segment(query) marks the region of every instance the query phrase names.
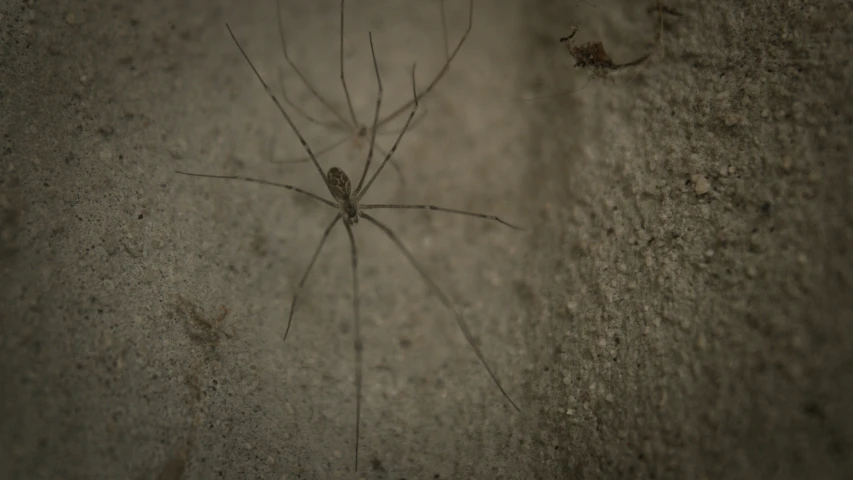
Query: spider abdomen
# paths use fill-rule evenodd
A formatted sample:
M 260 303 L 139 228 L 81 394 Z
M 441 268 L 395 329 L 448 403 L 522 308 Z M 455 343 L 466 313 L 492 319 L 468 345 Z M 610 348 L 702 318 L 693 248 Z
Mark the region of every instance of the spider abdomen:
M 334 199 L 341 203 L 349 201 L 351 190 L 351 183 L 347 175 L 340 169 L 336 167 L 329 168 L 327 175 L 327 182 L 329 190 Z

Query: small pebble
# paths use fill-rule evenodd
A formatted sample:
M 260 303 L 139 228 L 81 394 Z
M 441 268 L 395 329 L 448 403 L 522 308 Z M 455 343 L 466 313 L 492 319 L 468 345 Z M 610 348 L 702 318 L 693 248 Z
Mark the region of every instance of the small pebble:
M 819 171 L 813 171 L 811 172 L 810 172 L 807 178 L 810 183 L 816 183 L 820 181 L 822 177 Z
M 710 191 L 710 183 L 704 175 L 694 175 L 693 178 L 695 193 L 700 196 L 706 194 Z
M 577 309 L 577 304 L 578 303 L 573 300 L 569 300 L 566 304 L 566 308 L 569 313 L 574 313 Z
M 732 113 L 725 116 L 724 118 L 724 122 L 728 127 L 732 127 L 738 125 L 743 125 L 747 124 L 746 118 L 741 114 L 736 114 Z
M 744 88 L 745 93 L 750 96 L 753 97 L 757 97 L 760 93 L 760 89 L 757 84 L 752 83 L 748 83 Z

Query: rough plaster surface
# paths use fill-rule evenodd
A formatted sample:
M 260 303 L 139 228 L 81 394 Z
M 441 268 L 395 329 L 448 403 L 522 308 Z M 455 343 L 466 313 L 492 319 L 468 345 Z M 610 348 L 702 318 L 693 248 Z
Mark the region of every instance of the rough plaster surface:
M 367 200 L 426 202 L 499 214 L 529 227 L 525 234 L 473 219 L 422 212 L 380 213 L 466 314 L 485 354 L 524 412 L 515 414 L 489 380 L 446 311 L 387 239 L 364 223 L 356 227 L 360 255 L 362 321 L 365 349 L 360 477 L 369 478 L 845 478 L 853 473 L 853 336 L 849 249 L 853 245 L 850 160 L 853 9 L 846 2 L 725 2 L 715 7 L 673 2 L 685 16 L 667 19 L 662 49 L 655 45 L 655 19 L 641 3 L 479 2 L 473 31 L 450 73 L 424 104 L 427 115 L 398 149 L 407 188 L 388 170 Z M 349 252 L 343 228 L 333 234 L 309 281 L 287 343 L 281 343 L 291 296 L 332 211 L 292 193 L 252 184 L 177 176 L 173 169 L 264 177 L 322 192 L 322 184 L 311 165 L 275 165 L 268 160 L 302 155 L 297 142 L 227 35 L 226 20 L 271 84 L 283 64 L 272 2 L 168 2 L 137 4 L 94 2 L 10 2 L 0 5 L 0 126 L 3 136 L 0 182 L 2 286 L 0 478 L 350 478 L 354 412 Z M 444 59 L 437 2 L 352 1 L 347 13 L 347 73 L 358 116 L 367 120 L 375 95 L 366 31 L 373 31 L 388 107 L 408 100 L 408 68 L 416 60 L 419 82 L 425 83 Z M 337 4 L 327 1 L 283 4 L 293 58 L 340 109 L 344 104 L 337 77 Z M 616 61 L 657 50 L 633 81 L 588 82 L 554 41 L 576 23 L 595 33 Z M 321 160 L 355 175 L 365 148 L 352 143 Z M 465 2 L 447 2 L 451 44 L 465 27 Z M 285 87 L 304 108 L 321 113 L 291 73 L 284 73 Z M 301 121 L 307 141 L 319 147 L 338 137 Z M 218 337 L 192 320 L 217 318 L 223 304 L 230 312 Z M 519 96 L 583 87 L 580 91 L 538 102 L 517 102 Z

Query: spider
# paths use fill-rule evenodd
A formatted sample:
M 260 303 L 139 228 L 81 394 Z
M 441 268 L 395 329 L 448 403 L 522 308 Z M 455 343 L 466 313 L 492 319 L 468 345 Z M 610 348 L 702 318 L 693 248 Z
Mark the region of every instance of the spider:
M 409 100 L 375 122 L 372 127 L 360 122 L 355 113 L 346 81 L 344 69 L 344 8 L 345 0 L 341 0 L 340 12 L 339 57 L 340 79 L 347 105 L 348 115 L 342 114 L 322 95 L 317 91 L 309 80 L 296 65 L 289 55 L 282 22 L 281 1 L 276 1 L 279 34 L 282 50 L 287 63 L 308 90 L 336 119 L 329 121 L 321 120 L 309 114 L 289 98 L 285 91 L 281 71 L 279 71 L 279 81 L 282 98 L 290 108 L 311 123 L 322 126 L 334 132 L 344 133 L 342 137 L 319 149 L 314 155 L 319 158 L 351 139 L 358 148 L 375 130 L 377 135 L 398 135 L 400 130 L 387 130 L 387 126 L 411 108 L 415 100 Z M 440 4 L 445 54 L 445 63 L 423 91 L 417 94 L 416 99 L 420 100 L 432 91 L 448 71 L 451 64 L 466 40 L 472 28 L 473 20 L 473 0 L 469 0 L 469 11 L 467 28 L 451 52 L 448 47 L 446 19 L 444 9 L 444 0 L 440 0 Z M 312 162 L 310 155 L 297 158 L 274 161 L 287 164 Z M 406 181 L 395 159 L 390 162 L 400 178 L 402 185 Z M 413 127 L 425 117 L 426 109 L 423 114 L 418 117 L 410 127 Z M 373 145 L 383 155 L 387 155 L 387 151 L 378 145 Z
M 430 205 L 386 204 L 362 204 L 361 200 L 382 170 L 391 159 L 418 109 L 419 101 L 415 79 L 415 65 L 411 69 L 412 99 L 408 116 L 393 145 L 368 180 L 367 175 L 372 161 L 383 90 L 371 33 L 369 39 L 378 91 L 370 137 L 370 145 L 364 167 L 355 190 L 348 176 L 337 166 L 324 171 L 312 150 L 292 120 L 290 115 L 262 77 L 228 25 L 225 25 L 244 59 L 248 64 L 299 140 L 324 182 L 333 200 L 328 199 L 295 186 L 252 177 L 215 175 L 177 171 L 181 175 L 253 182 L 287 189 L 309 197 L 336 210 L 335 216 L 327 226 L 293 295 L 288 321 L 283 338 L 285 341 L 291 326 L 299 295 L 331 231 L 338 223 L 342 223 L 348 235 L 351 248 L 352 292 L 356 402 L 355 449 L 355 471 L 358 471 L 362 377 L 362 345 L 360 329 L 358 263 L 357 246 L 352 228 L 362 219 L 375 226 L 390 239 L 419 274 L 430 289 L 453 315 L 458 326 L 475 355 L 506 400 L 520 413 L 520 409 L 505 390 L 475 342 L 465 319 L 446 294 L 430 276 L 393 231 L 382 222 L 369 214 L 366 210 L 393 209 L 416 209 L 437 211 L 480 218 L 496 222 L 517 230 L 524 230 L 496 216 Z

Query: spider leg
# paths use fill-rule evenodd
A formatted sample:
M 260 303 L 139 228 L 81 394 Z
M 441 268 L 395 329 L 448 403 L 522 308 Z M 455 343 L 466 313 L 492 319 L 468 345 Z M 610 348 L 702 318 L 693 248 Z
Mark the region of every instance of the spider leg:
M 292 322 L 298 298 L 301 291 L 320 254 L 323 247 L 332 229 L 342 217 L 339 212 L 325 230 L 317 247 L 293 295 L 290 310 L 288 321 L 282 341 L 286 341 Z
M 397 159 L 392 159 L 390 164 L 394 169 L 400 179 L 400 183 L 398 191 L 402 191 L 405 190 L 406 182 L 405 177 L 400 166 L 398 164 Z M 382 155 L 387 155 L 387 152 L 377 144 L 376 147 Z
M 481 218 L 495 221 L 514 229 L 519 230 L 525 230 L 525 229 L 509 223 L 496 216 L 461 210 L 447 208 L 430 205 L 411 205 L 389 204 L 369 204 L 365 205 L 361 205 L 360 209 L 364 210 L 369 209 L 417 209 L 438 211 Z
M 432 291 L 453 314 L 457 324 L 462 332 L 467 341 L 495 384 L 509 403 L 520 413 L 521 410 L 506 392 L 489 365 L 481 351 L 476 345 L 467 323 L 462 315 L 453 305 L 450 300 L 433 279 L 428 275 L 424 269 L 391 229 L 371 216 L 365 213 L 360 213 L 361 217 L 364 218 L 375 225 L 386 234 L 399 249 L 424 280 Z
M 339 146 L 347 142 L 350 138 L 349 135 L 341 138 L 329 145 L 317 151 L 315 154 L 318 157 L 326 153 L 335 149 Z M 295 159 L 289 159 L 277 161 L 275 160 L 271 160 L 272 163 L 281 164 L 306 163 L 311 161 L 311 157 L 302 157 Z M 274 140 L 274 136 L 271 140 L 271 144 Z M 273 150 L 272 144 L 270 147 L 271 151 Z M 270 156 L 272 157 L 272 153 Z
M 353 304 L 354 336 L 355 370 L 356 404 L 355 452 L 354 467 L 354 471 L 358 471 L 358 455 L 360 431 L 360 420 L 362 389 L 362 353 L 363 347 L 360 330 L 359 301 L 358 260 L 356 242 L 350 225 L 346 221 L 344 224 L 348 234 L 351 246 L 351 264 L 352 270 Z
M 279 68 L 278 73 L 279 87 L 283 101 L 298 114 L 310 122 L 332 130 L 340 130 L 347 131 L 350 127 L 347 123 L 333 122 L 326 122 L 313 117 L 291 100 L 287 94 L 284 85 L 284 76 L 283 71 Z M 310 86 L 308 90 L 312 90 Z
M 321 176 L 324 182 L 328 185 L 325 173 L 316 158 L 310 147 L 295 125 L 291 117 L 283 107 L 280 102 L 258 71 L 239 42 L 227 22 L 226 27 L 233 40 L 244 58 L 251 68 L 256 76 L 263 86 L 266 92 L 274 102 L 308 154 Z
M 409 128 L 412 129 L 419 125 L 423 120 L 426 116 L 429 111 L 428 107 L 423 104 L 423 108 L 418 111 L 422 112 L 414 118 Z M 380 127 L 377 130 L 377 135 L 381 136 L 392 135 L 397 135 L 401 130 L 400 128 L 394 129 L 384 129 Z
M 281 0 L 276 1 L 278 23 L 280 40 L 285 58 L 285 60 L 312 94 L 316 98 L 331 112 L 337 117 L 341 124 L 346 125 L 352 129 L 355 128 L 356 123 L 351 124 L 335 109 L 331 105 L 313 86 L 295 64 L 289 56 L 285 38 L 283 25 L 281 17 Z M 343 38 L 343 24 L 341 24 L 341 38 Z M 294 106 L 288 101 L 286 96 L 284 96 L 285 100 L 292 106 Z M 309 116 L 302 114 L 307 118 Z M 284 92 L 282 88 L 282 95 Z
M 353 194 L 357 198 L 360 191 L 363 185 L 372 160 L 375 143 L 377 128 L 383 90 L 381 79 L 378 68 L 378 64 L 376 59 L 374 46 L 372 40 L 372 35 L 369 31 L 369 39 L 373 63 L 378 87 L 378 91 L 372 128 L 370 129 L 371 135 L 370 144 L 367 157 L 361 177 Z
M 413 65 L 411 74 L 412 82 L 412 90 L 414 98 L 411 105 L 412 109 L 404 125 L 396 139 L 392 147 L 388 152 L 383 161 L 373 174 L 363 189 L 357 189 L 354 195 L 356 203 L 364 196 L 377 177 L 384 167 L 389 161 L 396 150 L 401 139 L 407 130 L 417 110 L 419 105 L 416 88 L 415 77 L 415 65 Z M 374 126 L 373 131 L 374 141 L 375 137 L 376 126 Z
M 347 104 L 352 122 L 353 130 L 357 129 L 359 124 L 353 108 L 350 94 L 345 80 L 344 65 L 344 16 L 344 6 L 345 0 L 341 0 L 340 16 L 341 20 L 340 25 L 340 44 L 339 53 L 340 75 L 341 82 L 347 102 Z
M 415 95 L 415 98 L 402 105 L 380 121 L 378 127 L 383 126 L 416 104 L 418 100 L 430 93 L 448 71 L 452 62 L 458 54 L 472 29 L 473 23 L 473 17 L 474 1 L 470 0 L 469 5 L 469 15 L 467 27 L 461 38 L 447 58 L 445 63 L 438 73 L 428 85 L 425 89 Z M 444 33 L 446 38 L 446 29 Z
M 241 176 L 225 175 L 216 175 L 193 173 L 181 171 L 175 171 L 176 173 L 189 176 L 223 179 L 238 180 L 263 184 L 288 189 L 308 196 L 315 200 L 323 203 L 334 208 L 338 208 L 338 205 L 320 196 L 297 187 L 288 184 L 284 184 L 261 179 Z

